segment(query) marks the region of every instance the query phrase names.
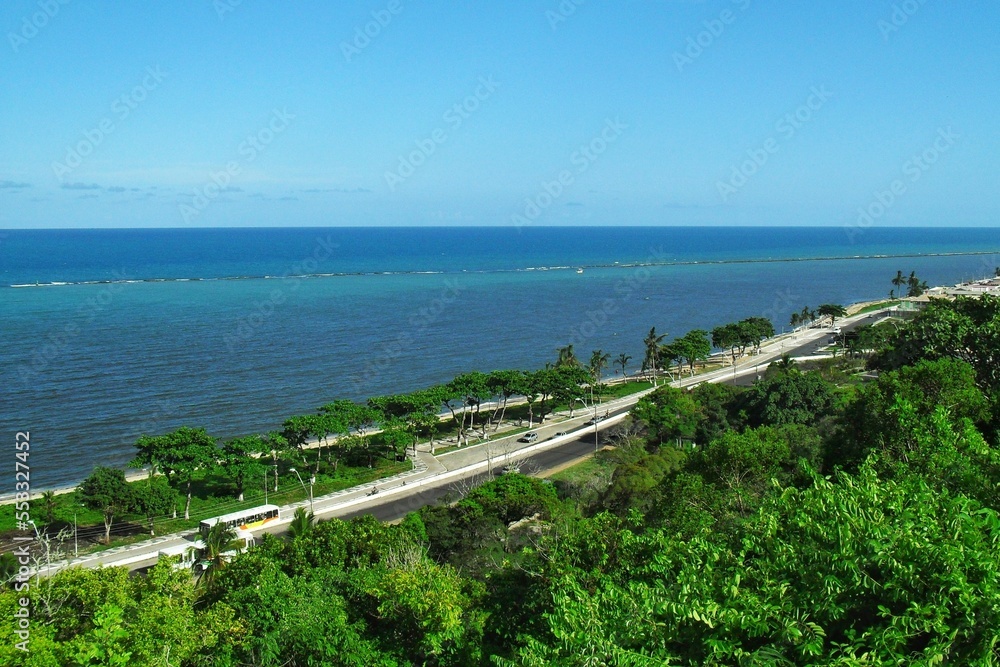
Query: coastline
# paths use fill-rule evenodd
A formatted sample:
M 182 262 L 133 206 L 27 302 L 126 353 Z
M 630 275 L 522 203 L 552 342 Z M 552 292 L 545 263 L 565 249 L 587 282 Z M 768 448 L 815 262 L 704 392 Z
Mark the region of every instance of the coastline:
M 852 315 L 866 308 L 877 304 L 886 303 L 889 299 L 882 298 L 855 302 L 845 307 L 848 313 Z M 79 482 L 77 484 L 50 488 L 33 489 L 33 497 L 37 496 L 46 491 L 53 491 L 57 496 L 73 492 L 77 489 Z M 126 479 L 130 482 L 144 479 L 148 474 L 148 470 L 142 469 L 126 469 L 125 473 Z M 0 505 L 5 505 L 14 502 L 14 493 L 0 495 Z M 949 290 L 958 289 L 959 286 L 951 287 L 938 286 L 927 290 L 929 292 L 945 293 Z M 778 340 L 783 336 L 787 334 L 777 333 L 776 335 L 762 342 L 762 346 Z M 905 298 L 896 301 L 903 302 L 912 302 L 913 298 Z M 123 445 L 123 448 L 131 447 L 133 444 Z M 442 418 L 447 417 L 447 414 L 442 414 Z M 313 442 L 308 446 L 316 446 Z M 975 284 L 973 283 L 966 283 L 962 285 Z M 512 401 L 512 405 L 519 401 Z

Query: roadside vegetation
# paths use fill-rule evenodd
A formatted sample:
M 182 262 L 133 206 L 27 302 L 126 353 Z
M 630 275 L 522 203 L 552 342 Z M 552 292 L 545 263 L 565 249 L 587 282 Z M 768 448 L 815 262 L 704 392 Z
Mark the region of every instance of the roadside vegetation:
M 266 503 L 287 504 L 308 498 L 310 485 L 314 497 L 365 484 L 412 469 L 404 454 L 421 442 L 428 443 L 433 451 L 445 451 L 494 437 L 501 429 L 511 434 L 530 429 L 556 411 L 590 410 L 593 404 L 639 392 L 652 385 L 646 381 L 603 382 L 610 357 L 598 351 L 590 368 L 574 363 L 571 355 L 555 366 L 533 372 L 513 370 L 461 374 L 448 383 L 408 394 L 372 398 L 364 403 L 340 400 L 321 406 L 315 413 L 287 418 L 279 430 L 221 441 L 202 429 L 183 427 L 169 433 L 138 438 L 132 467 L 148 470 L 148 478 L 126 481 L 123 471 L 98 466 L 73 494 L 49 494 L 35 502 L 33 516 L 41 532 L 52 537 L 71 529 L 81 538 L 84 550 L 133 542 L 149 536 L 193 528 L 202 519 Z M 13 534 L 15 526 L 14 504 L 0 506 L 0 536 Z
M 782 359 L 748 389 L 706 383 L 690 391 L 663 385 L 639 401 L 632 415 L 587 465 L 560 472 L 552 481 L 505 473 L 455 497 L 451 503 L 416 510 L 395 526 L 366 518 L 312 522 L 303 512 L 292 535 L 265 538 L 247 553 L 215 564 L 212 575 L 197 582 L 165 561 L 140 578 L 117 568 L 66 571 L 32 585 L 29 592 L 0 592 L 0 613 L 12 619 L 21 595 L 31 597 L 31 653 L 17 651 L 13 624 L 0 625 L 0 665 L 430 665 L 450 666 L 717 665 L 992 665 L 1000 663 L 1000 449 L 1000 298 L 934 300 L 910 321 L 879 332 L 821 373 Z M 867 382 L 836 383 L 827 378 L 854 377 L 858 370 L 870 374 Z

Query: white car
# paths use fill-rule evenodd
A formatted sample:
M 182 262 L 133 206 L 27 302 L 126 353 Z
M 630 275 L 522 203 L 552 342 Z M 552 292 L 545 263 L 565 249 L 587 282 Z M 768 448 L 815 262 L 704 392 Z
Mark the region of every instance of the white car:
M 518 442 L 528 443 L 532 443 L 536 441 L 538 437 L 537 433 L 533 432 L 527 432 L 522 437 L 518 438 Z

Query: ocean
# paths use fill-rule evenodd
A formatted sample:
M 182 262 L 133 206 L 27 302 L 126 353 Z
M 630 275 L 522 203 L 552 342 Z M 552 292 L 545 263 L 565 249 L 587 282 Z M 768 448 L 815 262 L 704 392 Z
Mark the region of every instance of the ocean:
M 937 285 L 992 275 L 1000 262 L 1000 233 L 993 229 L 692 228 L 357 228 L 109 230 L 5 230 L 0 235 L 0 371 L 5 379 L 0 420 L 5 437 L 31 430 L 33 489 L 73 484 L 97 465 L 125 465 L 138 435 L 161 433 L 183 425 L 204 427 L 220 438 L 275 429 L 290 415 L 311 412 L 326 402 L 415 390 L 470 370 L 543 367 L 569 342 L 584 360 L 595 349 L 632 355 L 629 371 L 640 367 L 643 337 L 653 325 L 670 338 L 757 314 L 770 317 L 779 331 L 801 307 L 887 297 L 897 269 Z

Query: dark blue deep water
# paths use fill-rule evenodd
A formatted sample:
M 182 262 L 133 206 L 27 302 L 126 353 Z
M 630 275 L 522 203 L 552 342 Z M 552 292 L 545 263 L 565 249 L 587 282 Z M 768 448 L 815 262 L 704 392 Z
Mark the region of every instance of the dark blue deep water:
M 219 437 L 276 429 L 284 418 L 338 398 L 358 399 L 415 389 L 472 369 L 537 368 L 554 359 L 557 348 L 572 341 L 582 357 L 594 349 L 641 358 L 641 340 L 652 325 L 671 336 L 753 315 L 769 316 L 780 330 L 792 311 L 826 302 L 850 302 L 887 296 L 895 271 L 914 272 L 932 284 L 949 284 L 994 273 L 1000 258 L 1000 231 L 992 229 L 664 228 L 566 228 L 310 229 L 6 231 L 0 234 L 0 372 L 5 380 L 0 406 L 2 434 L 31 429 L 34 489 L 77 482 L 96 464 L 123 465 L 131 456 L 131 444 L 140 434 L 164 432 L 181 425 L 203 426 Z

